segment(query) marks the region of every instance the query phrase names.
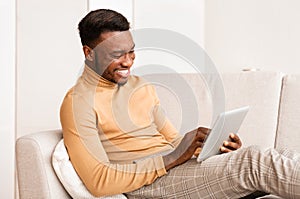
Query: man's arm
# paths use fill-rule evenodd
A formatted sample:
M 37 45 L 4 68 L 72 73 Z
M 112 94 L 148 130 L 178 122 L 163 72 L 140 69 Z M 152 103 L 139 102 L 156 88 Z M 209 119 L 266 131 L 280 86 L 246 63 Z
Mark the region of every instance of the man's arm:
M 186 134 L 185 135 L 182 140 L 178 146 L 174 151 L 167 155 L 163 157 L 164 162 L 166 170 L 168 170 L 183 163 L 187 161 L 192 157 L 195 152 L 197 148 L 201 148 L 204 142 L 206 137 L 209 133 L 210 131 L 211 130 L 203 127 L 199 127 L 199 128 L 190 132 Z M 242 143 L 238 135 L 231 133 L 229 137 L 230 137 L 231 141 L 224 141 L 223 145 L 220 149 L 221 152 L 224 153 L 230 152 L 239 149 L 242 145 Z
M 154 98 L 154 102 L 155 106 L 154 106 L 152 114 L 153 114 L 154 123 L 156 124 L 158 130 L 165 138 L 168 142 L 172 143 L 175 148 L 178 146 L 184 136 L 180 135 L 178 131 L 169 120 L 166 116 L 160 104 L 160 101 L 157 95 L 155 88 L 152 85 L 151 88 L 151 96 L 155 97 Z

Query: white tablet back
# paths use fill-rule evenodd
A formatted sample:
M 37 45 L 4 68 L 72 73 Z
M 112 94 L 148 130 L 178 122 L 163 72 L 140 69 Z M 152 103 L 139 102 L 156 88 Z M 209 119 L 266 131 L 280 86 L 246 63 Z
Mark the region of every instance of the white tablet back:
M 220 114 L 214 124 L 212 129 L 210 133 L 206 139 L 203 147 L 197 159 L 198 162 L 205 160 L 207 158 L 220 153 L 220 148 L 222 145 L 224 141 L 229 139 L 229 134 L 232 133 L 237 133 L 249 109 L 248 105 L 244 107 L 225 112 Z

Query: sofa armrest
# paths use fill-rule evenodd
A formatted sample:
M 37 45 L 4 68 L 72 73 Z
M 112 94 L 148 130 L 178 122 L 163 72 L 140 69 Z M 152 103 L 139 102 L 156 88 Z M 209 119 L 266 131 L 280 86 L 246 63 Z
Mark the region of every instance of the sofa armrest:
M 47 199 L 54 198 L 61 198 L 59 199 L 71 198 L 64 189 L 57 177 L 52 167 L 51 160 L 52 154 L 54 149 L 56 145 L 62 138 L 62 134 L 61 130 L 55 130 L 51 131 L 48 131 L 36 133 L 24 136 L 17 139 L 16 146 L 16 161 L 17 167 L 18 181 L 19 193 L 20 199 L 39 199 L 43 198 Z

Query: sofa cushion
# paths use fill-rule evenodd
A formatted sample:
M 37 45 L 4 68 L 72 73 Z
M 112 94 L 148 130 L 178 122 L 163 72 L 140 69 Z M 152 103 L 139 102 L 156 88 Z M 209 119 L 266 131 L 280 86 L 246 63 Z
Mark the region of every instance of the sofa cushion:
M 228 110 L 242 106 L 249 105 L 250 109 L 239 131 L 244 146 L 257 145 L 264 149 L 274 147 L 278 121 L 278 111 L 280 100 L 281 88 L 283 75 L 282 73 L 263 71 L 259 71 L 257 72 L 245 72 L 233 74 L 226 74 L 222 76 L 224 84 L 226 97 L 226 109 Z
M 123 194 L 113 195 L 115 196 L 99 197 L 95 197 L 92 195 L 90 193 L 86 188 L 73 167 L 69 159 L 69 157 L 65 147 L 63 139 L 56 145 L 54 152 L 52 156 L 52 164 L 56 174 L 66 190 L 73 198 L 80 199 L 126 199 L 126 198 Z
M 281 100 L 279 114 L 279 119 L 277 135 L 276 142 L 276 148 L 287 148 L 296 150 L 300 153 L 300 138 L 299 134 L 300 130 L 300 108 L 299 104 L 300 92 L 300 75 L 288 75 L 284 77 L 283 82 Z

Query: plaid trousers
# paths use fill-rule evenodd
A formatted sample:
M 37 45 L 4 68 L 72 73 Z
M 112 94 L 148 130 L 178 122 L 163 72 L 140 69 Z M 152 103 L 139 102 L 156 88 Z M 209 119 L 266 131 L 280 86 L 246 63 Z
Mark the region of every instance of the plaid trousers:
M 197 162 L 196 159 L 192 159 L 183 164 L 171 169 L 167 174 L 157 179 L 151 184 L 125 194 L 129 198 L 165 198 L 169 199 L 174 198 L 185 198 L 192 199 L 205 198 L 212 199 L 210 198 L 221 199 L 228 198 L 232 199 L 236 198 L 240 198 L 258 190 L 286 198 L 300 199 L 300 154 L 286 149 L 277 150 L 271 149 L 264 151 L 255 146 L 250 147 L 242 148 L 233 152 L 220 155 L 214 156 L 200 163 Z

